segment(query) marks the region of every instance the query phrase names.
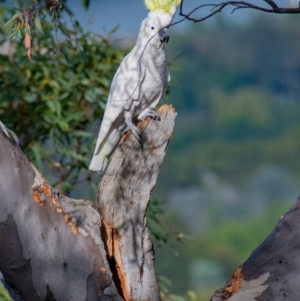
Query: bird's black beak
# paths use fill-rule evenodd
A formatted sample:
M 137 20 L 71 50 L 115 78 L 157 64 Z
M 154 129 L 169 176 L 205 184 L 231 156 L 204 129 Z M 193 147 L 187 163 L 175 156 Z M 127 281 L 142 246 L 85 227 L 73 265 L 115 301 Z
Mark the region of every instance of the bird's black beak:
M 159 33 L 159 37 L 161 42 L 165 42 L 168 43 L 169 39 L 169 32 L 168 28 L 166 28 L 162 29 Z

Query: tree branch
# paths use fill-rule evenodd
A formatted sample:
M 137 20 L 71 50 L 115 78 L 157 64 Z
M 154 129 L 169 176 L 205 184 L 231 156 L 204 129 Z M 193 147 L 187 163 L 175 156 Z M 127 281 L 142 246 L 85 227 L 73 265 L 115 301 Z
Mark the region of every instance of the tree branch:
M 76 201 L 61 195 L 57 190 L 49 186 L 45 179 L 31 164 L 20 149 L 0 130 L 0 235 L 1 239 L 0 250 L 0 270 L 3 274 L 6 285 L 8 285 L 20 295 L 23 300 L 70 300 L 74 301 L 91 300 L 121 300 L 112 280 L 112 276 L 106 259 L 106 255 L 100 235 L 100 217 L 89 201 L 80 200 Z
M 119 278 L 114 282 L 119 284 L 118 288 L 121 295 L 126 301 L 133 300 L 144 300 L 155 301 L 159 300 L 159 292 L 153 264 L 154 260 L 154 253 L 152 243 L 146 223 L 146 212 L 149 202 L 151 192 L 156 182 L 160 167 L 163 161 L 168 143 L 171 138 L 176 114 L 171 106 L 162 106 L 158 112 L 161 116 L 161 122 L 148 119 L 139 124 L 143 138 L 143 148 L 130 133 L 124 136 L 98 189 L 99 212 L 102 220 L 102 233 L 112 271 L 113 270 L 118 272 L 113 274 Z
M 151 192 L 154 186 L 165 154 L 165 150 L 171 137 L 176 114 L 172 107 L 164 106 L 159 111 L 162 120 L 160 122 L 147 119 L 139 124 L 144 140 L 143 149 L 129 132 L 124 136 L 100 185 L 98 198 L 100 203 L 101 222 L 99 214 L 93 207 L 91 201 L 81 200 L 74 200 L 60 194 L 57 189 L 51 187 L 43 176 L 36 170 L 13 140 L 0 129 L 0 269 L 4 278 L 2 282 L 16 300 L 33 301 L 86 301 L 120 301 L 124 299 L 139 301 L 145 300 L 154 301 L 160 300 L 154 268 L 154 253 L 150 236 L 146 224 L 146 212 Z
M 270 300 L 274 301 L 285 300 L 299 300 L 299 282 L 300 260 L 300 242 L 299 238 L 300 230 L 300 197 L 293 206 L 290 211 L 283 215 L 272 232 L 260 246 L 255 249 L 247 260 L 241 266 L 237 268 L 226 286 L 216 291 L 210 300 L 213 301 L 236 301 L 255 300 L 266 301 Z
M 283 8 L 278 6 L 274 1 L 270 0 L 261 0 L 267 4 L 270 8 L 252 4 L 251 2 L 243 1 L 227 1 L 216 4 L 203 4 L 196 7 L 188 13 L 183 13 L 183 6 L 184 0 L 182 0 L 180 6 L 179 15 L 184 18 L 180 20 L 171 24 L 172 26 L 181 22 L 187 19 L 194 22 L 201 22 L 209 18 L 218 13 L 222 12 L 225 7 L 229 6 L 233 7 L 232 13 L 238 9 L 253 9 L 269 13 L 284 14 L 296 14 L 300 13 L 300 6 L 295 8 Z M 211 7 L 211 12 L 203 17 L 197 18 L 191 17 L 195 12 L 200 10 L 206 7 Z

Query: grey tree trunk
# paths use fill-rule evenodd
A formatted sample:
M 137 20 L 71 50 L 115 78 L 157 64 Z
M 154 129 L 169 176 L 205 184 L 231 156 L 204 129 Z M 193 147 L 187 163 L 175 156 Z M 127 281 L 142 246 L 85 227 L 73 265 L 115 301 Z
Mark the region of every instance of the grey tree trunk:
M 15 300 L 36 301 L 53 301 L 136 300 L 159 300 L 159 293 L 153 264 L 154 256 L 151 239 L 146 224 L 146 212 L 151 192 L 155 184 L 165 153 L 166 147 L 172 135 L 176 114 L 171 106 L 163 106 L 159 111 L 162 120 L 159 122 L 147 119 L 139 124 L 145 141 L 143 150 L 128 133 L 123 138 L 99 187 L 98 201 L 100 215 L 90 201 L 71 199 L 62 195 L 47 183 L 46 179 L 35 169 L 17 145 L 0 130 L 0 270 L 3 275 L 3 282 Z
M 224 287 L 216 291 L 210 301 L 279 301 L 283 300 L 292 301 L 296 301 L 300 300 L 300 295 L 299 291 L 300 287 L 300 221 L 300 199 L 298 199 L 289 212 L 283 215 L 274 229 L 261 245 L 256 248 L 245 262 L 241 266 L 236 269 L 231 278 Z
M 102 232 L 111 268 L 118 277 L 118 287 L 121 294 L 126 300 L 159 300 L 159 293 L 154 268 L 154 253 L 152 243 L 146 223 L 146 212 L 152 190 L 156 182 L 157 176 L 164 157 L 166 148 L 171 137 L 174 124 L 175 112 L 170 107 L 164 106 L 158 111 L 164 122 L 151 122 L 147 119 L 139 125 L 144 141 L 142 147 L 132 135 L 125 135 L 122 139 L 111 163 L 99 187 L 98 193 L 99 211 L 102 221 Z

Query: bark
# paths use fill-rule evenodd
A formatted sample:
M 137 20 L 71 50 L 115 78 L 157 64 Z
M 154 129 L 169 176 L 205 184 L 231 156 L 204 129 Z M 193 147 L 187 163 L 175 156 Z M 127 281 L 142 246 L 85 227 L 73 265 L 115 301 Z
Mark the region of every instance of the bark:
M 89 201 L 71 199 L 62 195 L 47 183 L 46 179 L 35 169 L 15 143 L 0 130 L 0 270 L 3 275 L 3 282 L 16 300 L 35 301 L 45 300 L 50 301 L 121 300 L 130 296 L 131 300 L 159 300 L 158 290 L 153 265 L 153 253 L 151 240 L 145 222 L 145 215 L 150 193 L 155 183 L 164 155 L 165 148 L 171 136 L 176 113 L 169 107 L 165 107 L 161 110 L 162 122 L 146 120 L 140 124 L 147 143 L 144 149 L 135 149 L 136 159 L 133 165 L 128 158 L 132 157 L 134 142 L 129 133 L 125 136 L 110 165 L 100 189 L 101 216 Z M 125 258 L 138 262 L 142 269 L 136 278 L 136 263 L 129 261 L 121 261 Z M 125 227 L 137 227 L 129 240 Z M 127 203 L 124 191 L 129 191 L 132 195 L 132 203 Z M 115 213 L 114 222 L 118 221 L 123 223 L 111 223 L 109 212 Z M 105 236 L 104 243 L 101 236 L 101 217 L 105 226 L 102 231 Z M 114 187 L 110 186 L 108 195 L 108 180 L 114 182 Z M 119 253 L 116 254 L 117 246 L 110 243 L 119 243 Z M 120 288 L 120 283 L 125 283 L 126 289 Z M 169 134 L 159 138 L 165 132 Z M 110 229 L 114 236 L 109 235 Z M 130 191 L 125 185 L 130 185 Z M 112 258 L 117 264 L 112 264 Z M 138 164 L 141 168 L 135 169 Z
M 226 286 L 215 292 L 210 301 L 273 301 L 286 300 L 293 301 L 299 300 L 300 266 L 300 197 L 290 210 L 284 215 L 283 215 L 274 229 L 262 244 L 255 249 L 247 260 L 241 266 L 237 268 Z
M 152 243 L 146 223 L 146 212 L 152 190 L 155 184 L 159 170 L 165 155 L 165 151 L 172 134 L 176 113 L 170 107 L 164 106 L 158 112 L 161 116 L 161 122 L 146 120 L 138 125 L 144 138 L 142 147 L 133 136 L 128 134 L 123 137 L 111 163 L 99 187 L 98 195 L 99 211 L 102 221 L 102 232 L 112 270 L 118 272 L 113 274 L 118 277 L 117 282 L 119 291 L 125 300 L 159 300 L 159 293 L 153 265 L 154 255 Z

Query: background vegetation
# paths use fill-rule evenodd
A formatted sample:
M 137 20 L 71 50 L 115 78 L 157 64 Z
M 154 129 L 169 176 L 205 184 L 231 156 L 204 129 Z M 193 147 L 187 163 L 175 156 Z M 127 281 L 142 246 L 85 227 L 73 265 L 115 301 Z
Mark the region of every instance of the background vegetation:
M 157 250 L 157 272 L 172 280 L 172 292 L 183 294 L 191 289 L 197 292 L 197 300 L 208 300 L 214 291 L 224 285 L 236 267 L 245 261 L 253 249 L 261 243 L 273 229 L 281 215 L 286 212 L 299 194 L 300 112 L 299 92 L 300 72 L 300 44 L 297 37 L 300 33 L 296 25 L 298 21 L 297 16 L 287 16 L 283 18 L 270 17 L 260 14 L 249 22 L 241 25 L 231 24 L 219 17 L 214 24 L 191 24 L 190 29 L 180 34 L 172 33 L 169 51 L 170 58 L 182 53 L 181 57 L 174 63 L 173 80 L 168 101 L 173 103 L 178 112 L 173 138 L 154 193 L 161 199 L 165 200 L 165 207 L 173 224 L 172 232 L 182 232 L 183 241 L 171 243 Z
M 299 29 L 297 16 L 267 18 L 263 13 L 250 22 L 240 25 L 233 25 L 219 18 L 211 25 L 195 24 L 181 34 L 172 29 L 168 52 L 172 62 L 172 82 L 169 95 L 163 101 L 173 103 L 178 113 L 175 130 L 155 191 L 150 212 L 149 224 L 156 237 L 157 268 L 165 300 L 208 300 L 214 291 L 225 284 L 235 268 L 245 260 L 253 249 L 270 233 L 279 217 L 287 210 L 299 193 L 300 111 L 299 91 L 300 73 L 300 52 Z M 55 34 L 55 25 L 50 18 L 42 21 L 44 34 L 40 34 L 38 28 L 32 27 L 32 62 L 27 57 L 23 41 L 24 37 L 10 41 L 4 31 L 4 23 L 14 14 L 2 4 L 0 10 L 0 39 L 2 44 L 0 59 L 0 119 L 19 136 L 22 148 L 33 162 L 46 177 L 63 192 L 77 198 L 93 199 L 99 177 L 86 170 L 94 148 L 93 140 L 97 133 L 111 79 L 126 50 L 119 49 L 107 39 L 93 33 L 85 34 L 77 22 L 78 39 L 65 41 L 64 33 Z M 4 290 L 0 290 L 0 300 L 7 300 Z M 173 60 L 180 53 L 180 58 Z

